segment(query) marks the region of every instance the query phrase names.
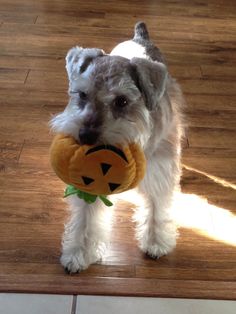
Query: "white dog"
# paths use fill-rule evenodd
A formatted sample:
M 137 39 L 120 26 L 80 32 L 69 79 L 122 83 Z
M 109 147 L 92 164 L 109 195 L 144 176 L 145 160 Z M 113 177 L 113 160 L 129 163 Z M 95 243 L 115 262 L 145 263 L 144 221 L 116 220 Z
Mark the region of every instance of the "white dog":
M 69 79 L 69 103 L 65 110 L 54 117 L 51 122 L 53 131 L 72 135 L 81 144 L 96 144 L 103 143 L 110 144 L 135 142 L 140 144 L 144 151 L 147 162 L 147 167 L 145 176 L 138 187 L 139 193 L 144 197 L 144 205 L 136 211 L 135 218 L 137 225 L 136 234 L 141 250 L 153 258 L 158 258 L 172 251 L 176 244 L 176 227 L 171 218 L 170 211 L 174 189 L 178 188 L 180 176 L 180 161 L 182 128 L 181 117 L 182 95 L 179 87 L 169 74 L 163 57 L 159 50 L 149 39 L 148 32 L 144 23 L 140 22 L 135 27 L 135 34 L 133 39 L 122 43 L 115 47 L 109 56 L 99 49 L 86 49 L 78 47 L 72 48 L 68 53 L 66 59 L 66 67 Z M 102 202 L 98 200 L 91 206 L 76 196 L 70 196 L 69 201 L 71 212 L 71 218 L 65 227 L 61 263 L 68 272 L 79 272 L 102 258 L 108 233 L 111 225 L 107 220 L 107 211 L 111 212 L 111 208 L 106 208 Z

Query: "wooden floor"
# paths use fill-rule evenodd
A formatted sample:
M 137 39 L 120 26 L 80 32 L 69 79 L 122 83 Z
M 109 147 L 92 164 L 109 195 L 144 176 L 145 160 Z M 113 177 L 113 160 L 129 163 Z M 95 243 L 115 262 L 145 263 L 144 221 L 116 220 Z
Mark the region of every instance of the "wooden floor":
M 61 293 L 65 294 L 95 294 L 228 299 L 236 299 L 236 105 L 236 2 L 232 0 L 173 0 L 145 1 L 111 0 L 107 1 L 83 0 L 1 0 L 0 21 L 0 249 L 0 291 Z M 63 109 L 67 101 L 67 82 L 63 59 L 68 49 L 77 44 L 86 47 L 100 47 L 109 52 L 118 42 L 131 38 L 134 22 L 144 20 L 148 25 L 152 38 L 165 54 L 171 72 L 182 85 L 187 103 L 186 116 L 189 124 L 183 157 L 182 195 L 177 198 L 175 214 L 180 233 L 176 250 L 171 254 L 156 261 L 148 259 L 137 248 L 131 218 L 132 212 L 130 203 L 120 203 L 115 212 L 115 224 L 109 249 L 103 262 L 78 275 L 66 275 L 59 263 L 61 234 L 67 215 L 62 198 L 63 186 L 51 170 L 48 159 L 48 150 L 52 137 L 49 133 L 48 124 L 51 115 Z M 209 203 L 200 199 L 200 195 L 205 197 Z

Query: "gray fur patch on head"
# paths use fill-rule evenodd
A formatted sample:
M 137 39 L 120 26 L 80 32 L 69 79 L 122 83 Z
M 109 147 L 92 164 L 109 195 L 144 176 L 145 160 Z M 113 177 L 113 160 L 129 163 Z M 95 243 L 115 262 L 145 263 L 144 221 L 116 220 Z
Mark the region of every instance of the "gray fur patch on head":
M 103 50 L 95 48 L 90 48 L 84 49 L 78 46 L 73 48 L 67 53 L 66 60 L 66 67 L 68 75 L 69 80 L 76 79 L 80 73 L 84 72 L 85 69 L 94 58 L 104 55 L 104 54 Z
M 132 98 L 136 95 L 140 98 L 140 92 L 135 84 L 132 76 L 133 68 L 129 60 L 125 58 L 117 56 L 107 56 L 97 59 L 94 63 L 95 65 L 93 73 L 93 78 L 94 88 L 98 91 L 103 90 L 108 97 L 112 95 L 119 95 L 123 93 L 130 93 Z

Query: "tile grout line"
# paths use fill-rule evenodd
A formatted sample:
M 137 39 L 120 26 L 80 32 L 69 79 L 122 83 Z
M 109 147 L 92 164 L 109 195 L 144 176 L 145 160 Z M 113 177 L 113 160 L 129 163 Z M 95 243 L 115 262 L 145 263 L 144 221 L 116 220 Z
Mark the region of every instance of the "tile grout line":
M 73 295 L 72 303 L 71 310 L 71 314 L 76 314 L 77 300 L 77 295 Z

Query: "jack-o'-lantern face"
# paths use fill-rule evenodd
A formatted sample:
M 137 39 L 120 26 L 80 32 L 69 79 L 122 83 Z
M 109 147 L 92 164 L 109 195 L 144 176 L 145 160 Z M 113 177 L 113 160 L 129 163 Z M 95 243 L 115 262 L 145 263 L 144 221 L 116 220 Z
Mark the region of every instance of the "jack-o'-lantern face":
M 98 195 L 107 195 L 124 191 L 134 187 L 141 180 L 144 175 L 145 167 L 145 160 L 143 152 L 140 149 L 138 145 L 132 144 L 124 148 L 107 145 L 94 146 L 82 145 L 83 146 L 78 145 L 72 137 L 68 136 L 58 135 L 54 140 L 51 147 L 51 163 L 56 173 L 63 181 L 76 187 L 85 192 Z

